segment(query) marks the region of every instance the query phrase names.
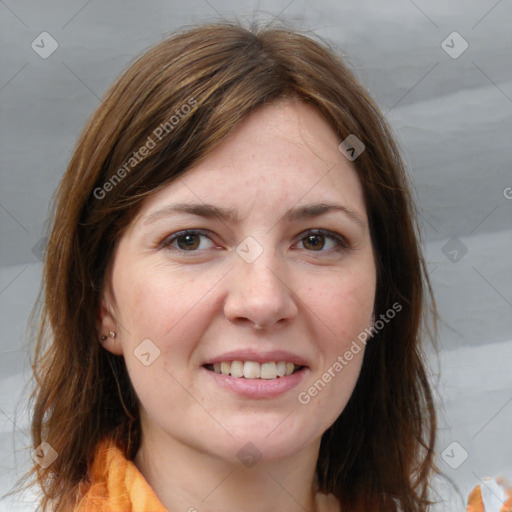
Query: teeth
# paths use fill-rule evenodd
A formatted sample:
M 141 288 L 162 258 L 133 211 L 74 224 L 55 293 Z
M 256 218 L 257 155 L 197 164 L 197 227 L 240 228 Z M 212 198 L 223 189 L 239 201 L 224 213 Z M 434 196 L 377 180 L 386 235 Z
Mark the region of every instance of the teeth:
M 229 375 L 238 378 L 242 377 L 252 379 L 259 378 L 269 380 L 290 375 L 299 367 L 290 362 L 281 361 L 275 362 L 266 362 L 261 364 L 253 361 L 227 361 L 229 362 L 213 363 L 213 371 L 218 374 Z
M 221 373 L 224 375 L 228 375 L 230 374 L 231 364 L 230 362 L 222 362 L 221 365 Z
M 277 376 L 282 377 L 286 375 L 286 362 L 282 361 L 281 361 L 277 363 Z
M 231 364 L 231 376 L 236 377 L 242 377 L 244 374 L 244 363 L 240 361 L 233 361 Z
M 243 369 L 243 373 L 245 378 L 260 378 L 261 369 L 259 363 L 250 361 L 245 361 Z
M 261 373 L 260 377 L 263 379 L 274 379 L 277 377 L 277 373 L 276 364 L 273 362 L 267 362 L 269 363 L 265 363 L 261 364 Z

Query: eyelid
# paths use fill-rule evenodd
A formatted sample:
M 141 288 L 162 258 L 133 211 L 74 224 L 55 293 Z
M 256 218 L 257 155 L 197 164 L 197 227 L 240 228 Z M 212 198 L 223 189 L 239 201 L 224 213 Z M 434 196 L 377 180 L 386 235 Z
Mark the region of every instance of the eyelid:
M 306 252 L 315 254 L 330 253 L 349 249 L 351 246 L 346 237 L 338 233 L 321 228 L 310 228 L 297 235 L 296 240 L 293 245 L 295 245 L 303 240 L 307 235 L 321 235 L 332 240 L 336 243 L 337 247 L 327 250 L 312 251 L 306 250 Z M 214 245 L 215 243 L 212 239 L 211 234 L 208 230 L 198 229 L 186 229 L 171 234 L 167 236 L 159 243 L 158 248 L 166 249 L 190 256 L 193 256 L 209 249 L 197 249 L 189 251 L 177 248 L 172 246 L 175 240 L 183 236 L 190 235 L 195 235 L 207 237 Z
M 160 248 L 177 251 L 182 254 L 187 253 L 191 255 L 195 253 L 200 253 L 200 250 L 188 251 L 173 247 L 171 245 L 175 240 L 183 236 L 190 235 L 194 235 L 203 236 L 209 239 L 213 243 L 215 244 L 210 235 L 211 235 L 209 231 L 204 230 L 200 229 L 186 229 L 171 234 L 167 236 L 159 243 L 158 248 Z
M 342 235 L 336 232 L 335 232 L 321 228 L 311 228 L 304 231 L 297 236 L 297 243 L 301 242 L 308 234 L 315 234 L 324 236 L 324 237 L 333 239 L 337 243 L 338 247 L 331 250 L 325 251 L 307 251 L 313 253 L 328 253 L 333 251 L 337 251 L 345 249 L 349 249 L 351 246 L 348 240 Z

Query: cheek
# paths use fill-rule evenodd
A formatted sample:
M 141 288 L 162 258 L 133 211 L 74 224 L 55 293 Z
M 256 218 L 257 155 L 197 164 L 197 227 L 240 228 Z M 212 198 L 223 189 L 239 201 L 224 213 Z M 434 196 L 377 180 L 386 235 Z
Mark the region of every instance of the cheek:
M 370 321 L 374 306 L 376 281 L 374 273 L 370 267 L 368 271 L 346 272 L 320 280 L 317 284 L 308 287 L 309 303 L 313 312 L 317 314 L 318 319 L 327 327 L 328 336 L 324 340 L 324 349 L 330 353 L 341 350 L 369 326 Z
M 168 388 L 169 372 L 180 381 L 188 381 L 187 372 L 192 368 L 194 351 L 215 317 L 215 286 L 222 278 L 222 273 L 212 270 L 199 274 L 196 268 L 187 273 L 183 271 L 179 272 L 167 265 L 159 264 L 144 268 L 132 267 L 129 280 L 118 281 L 118 299 L 119 313 L 124 327 L 122 340 L 124 357 L 133 382 L 139 393 L 144 393 L 148 378 L 153 386 L 159 378 Z M 159 357 L 147 368 L 135 357 L 140 351 L 141 343 L 149 344 L 146 340 L 151 340 L 150 349 Z
M 188 385 L 188 374 L 191 356 L 202 334 L 211 320 L 211 298 L 208 292 L 219 278 L 215 274 L 198 278 L 193 278 L 164 265 L 153 265 L 147 268 L 132 267 L 130 272 L 124 272 L 131 279 L 119 279 L 115 282 L 119 317 L 123 327 L 122 343 L 124 356 L 131 381 L 143 406 L 157 416 L 161 413 L 161 402 L 170 403 L 177 401 L 181 404 L 188 402 L 180 384 Z M 144 354 L 149 354 L 144 362 Z
M 163 265 L 153 265 L 149 267 L 140 269 L 135 268 L 131 274 L 132 278 L 118 285 L 119 295 L 120 311 L 131 337 L 135 335 L 147 337 L 151 335 L 157 339 L 161 339 L 182 324 L 187 324 L 190 315 L 194 316 L 194 309 L 200 306 L 202 300 L 211 286 L 210 279 L 190 277 L 183 273 L 177 272 Z
M 336 419 L 346 406 L 359 376 L 368 337 L 364 329 L 368 328 L 374 304 L 376 282 L 374 268 L 370 266 L 351 272 L 342 272 L 327 279 L 322 279 L 313 285 L 308 285 L 309 307 L 316 314 L 318 329 L 316 335 L 318 347 L 321 356 L 319 365 L 314 369 L 312 377 L 302 389 L 298 399 L 299 403 L 310 409 L 313 417 L 322 418 L 322 426 L 327 429 Z

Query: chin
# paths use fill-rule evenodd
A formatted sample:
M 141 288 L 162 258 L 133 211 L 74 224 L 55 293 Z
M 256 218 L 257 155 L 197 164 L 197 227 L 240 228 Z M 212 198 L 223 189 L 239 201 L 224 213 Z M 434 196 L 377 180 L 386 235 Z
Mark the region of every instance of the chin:
M 322 431 L 308 433 L 305 429 L 307 425 L 295 420 L 289 421 L 292 415 L 281 415 L 278 419 L 274 416 L 271 422 L 268 417 L 260 421 L 256 420 L 257 414 L 253 414 L 251 419 L 244 422 L 238 422 L 236 428 L 232 427 L 226 430 L 234 433 L 232 437 L 226 434 L 222 439 L 210 444 L 210 449 L 214 449 L 217 455 L 234 463 L 248 465 L 255 464 L 256 459 L 260 462 L 269 462 L 282 460 L 294 456 L 309 444 L 320 440 Z

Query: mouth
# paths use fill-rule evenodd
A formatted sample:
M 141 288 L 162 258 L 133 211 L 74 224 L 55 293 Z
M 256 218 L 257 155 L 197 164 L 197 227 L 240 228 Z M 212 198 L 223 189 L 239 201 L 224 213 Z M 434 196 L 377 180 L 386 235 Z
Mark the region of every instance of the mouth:
M 217 355 L 204 361 L 201 367 L 202 373 L 206 378 L 205 386 L 213 385 L 215 390 L 217 386 L 239 397 L 246 399 L 269 399 L 283 397 L 284 401 L 291 391 L 299 386 L 310 373 L 309 360 L 296 353 L 285 350 L 273 350 L 269 351 L 246 348 L 242 350 L 236 350 Z
M 270 361 L 261 363 L 248 360 L 245 361 L 237 360 L 225 361 L 202 365 L 205 369 L 214 373 L 221 375 L 229 376 L 238 379 L 246 379 L 275 380 L 290 376 L 306 367 L 286 361 Z

